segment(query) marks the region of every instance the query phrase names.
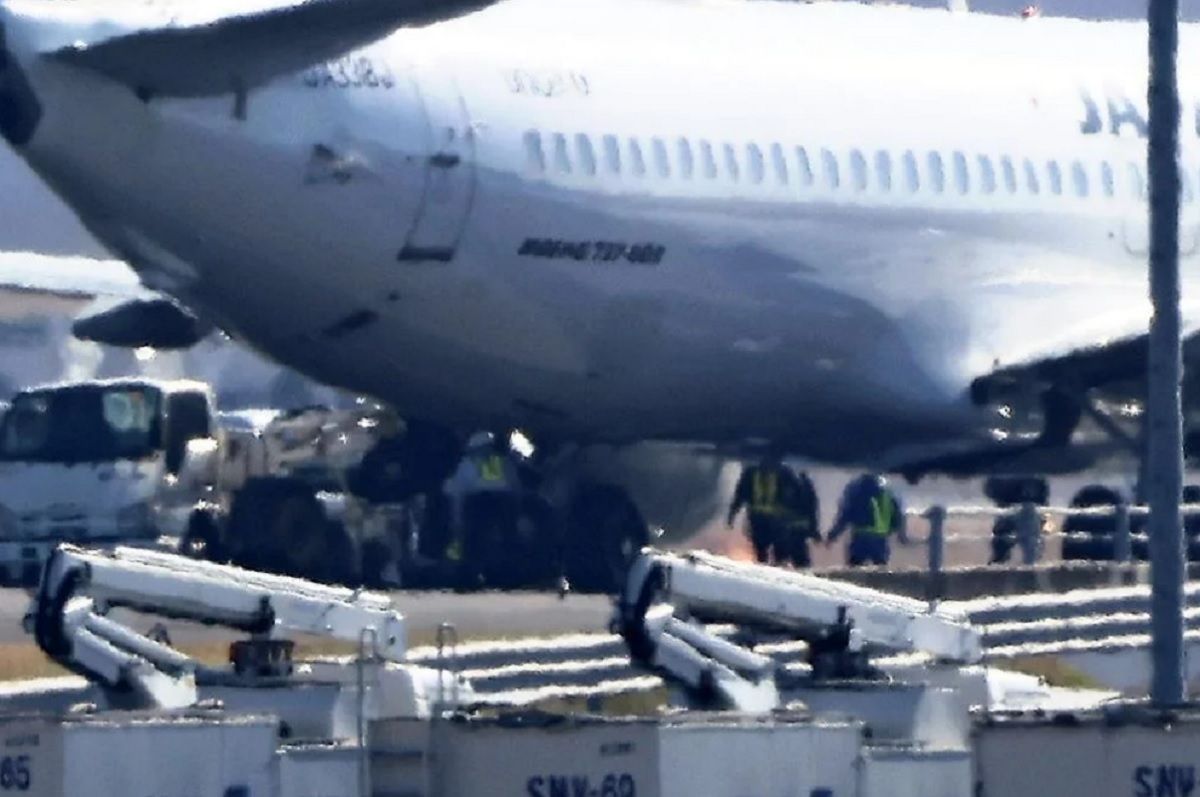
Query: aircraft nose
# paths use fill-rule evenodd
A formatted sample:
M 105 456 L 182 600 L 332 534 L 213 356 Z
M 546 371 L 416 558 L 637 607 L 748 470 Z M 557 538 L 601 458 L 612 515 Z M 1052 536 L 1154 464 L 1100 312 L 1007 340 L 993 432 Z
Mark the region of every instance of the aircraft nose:
M 7 37 L 8 31 L 1 6 L 0 9 L 0 133 L 11 145 L 19 147 L 27 144 L 34 134 L 42 115 L 42 108 L 21 66 L 8 47 Z

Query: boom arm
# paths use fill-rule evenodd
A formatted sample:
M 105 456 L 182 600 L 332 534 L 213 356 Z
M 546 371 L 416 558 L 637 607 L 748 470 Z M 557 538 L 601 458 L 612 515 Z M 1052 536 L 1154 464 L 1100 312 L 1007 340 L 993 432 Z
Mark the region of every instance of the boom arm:
M 134 691 L 155 705 L 189 705 L 195 702 L 194 663 L 180 652 L 147 638 L 103 616 L 109 608 L 119 606 L 173 618 L 216 624 L 266 636 L 280 629 L 354 642 L 372 635 L 376 654 L 391 661 L 402 661 L 406 653 L 405 618 L 391 609 L 388 597 L 139 549 L 118 548 L 111 552 L 92 551 L 66 545 L 58 548 L 48 561 L 39 590 L 27 616 L 38 643 L 48 656 L 109 686 Z
M 774 662 L 713 634 L 688 620 L 731 623 L 746 628 L 788 633 L 809 642 L 810 657 L 873 650 L 892 652 L 926 652 L 941 660 L 972 663 L 980 658 L 980 638 L 964 619 L 941 610 L 932 610 L 920 601 L 805 574 L 738 562 L 698 552 L 681 555 L 646 549 L 634 563 L 619 604 L 617 621 L 635 660 L 667 672 L 691 688 L 714 693 L 742 710 L 767 710 L 779 700 L 773 683 L 768 681 Z

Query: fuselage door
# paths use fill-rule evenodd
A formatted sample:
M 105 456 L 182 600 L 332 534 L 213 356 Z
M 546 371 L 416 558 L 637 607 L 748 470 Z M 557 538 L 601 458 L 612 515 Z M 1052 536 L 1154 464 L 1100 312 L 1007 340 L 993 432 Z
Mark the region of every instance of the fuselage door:
M 1193 189 L 1185 171 L 1182 176 L 1180 203 L 1179 234 L 1179 252 L 1181 257 L 1188 258 L 1197 254 L 1200 249 L 1200 205 L 1193 194 Z M 1130 214 L 1126 214 L 1122 224 L 1122 243 L 1127 253 L 1139 258 L 1148 256 L 1150 249 L 1150 236 L 1148 187 L 1143 184 L 1139 173 L 1138 179 L 1143 201 Z
M 475 191 L 474 152 L 475 141 L 466 107 L 453 76 L 446 70 L 427 65 L 417 69 L 419 91 L 430 130 L 430 149 L 425 158 L 425 191 L 417 219 L 399 256 L 401 262 L 450 262 L 455 256 L 469 214 Z

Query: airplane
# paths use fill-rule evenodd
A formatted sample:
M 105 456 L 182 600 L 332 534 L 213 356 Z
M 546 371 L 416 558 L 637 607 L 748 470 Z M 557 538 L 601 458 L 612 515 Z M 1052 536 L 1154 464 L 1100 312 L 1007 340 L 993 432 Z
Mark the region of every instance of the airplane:
M 404 415 L 445 431 L 523 428 L 548 451 L 574 452 L 663 440 L 741 454 L 769 447 L 807 458 L 919 475 L 1078 470 L 1118 451 L 1136 451 L 1147 318 L 1145 26 L 846 4 L 645 0 L 328 0 L 195 3 L 1 2 L 0 134 L 104 246 L 174 305 L 318 380 L 389 401 Z M 1184 25 L 1179 59 L 1185 83 L 1181 233 L 1187 360 L 1196 357 L 1200 93 L 1189 83 L 1200 33 Z M 620 496 L 598 508 L 597 527 L 629 508 Z M 567 477 L 578 458 L 560 456 Z

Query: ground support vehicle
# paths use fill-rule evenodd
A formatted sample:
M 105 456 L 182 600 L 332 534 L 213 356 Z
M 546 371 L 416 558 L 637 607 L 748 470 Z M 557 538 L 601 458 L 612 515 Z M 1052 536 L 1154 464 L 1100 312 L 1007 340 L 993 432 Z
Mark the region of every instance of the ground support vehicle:
M 67 383 L 30 389 L 16 394 L 0 428 L 0 580 L 9 584 L 34 584 L 50 551 L 61 542 L 70 541 L 95 546 L 123 544 L 157 547 L 185 534 L 197 497 L 180 483 L 188 441 L 215 434 L 212 396 L 206 385 L 197 382 L 121 379 Z
M 265 569 L 308 575 L 331 581 L 399 582 L 397 571 L 408 513 L 406 507 L 359 505 L 344 495 L 342 475 L 374 440 L 368 412 L 315 409 L 292 413 L 218 414 L 210 388 L 201 382 L 136 379 L 79 381 L 33 388 L 16 394 L 0 428 L 0 579 L 7 583 L 33 584 L 51 550 L 62 541 L 99 546 L 181 547 L 188 552 L 220 560 L 234 558 Z
M 648 539 L 644 522 L 625 492 L 595 484 L 574 490 L 557 507 L 545 497 L 539 470 L 526 461 L 515 520 L 469 531 L 468 540 L 452 540 L 448 506 L 440 486 L 461 453 L 457 443 L 414 424 L 404 427 L 379 407 L 364 402 L 349 410 L 315 408 L 279 413 L 268 411 L 217 413 L 211 392 L 203 383 L 126 379 L 74 382 L 31 389 L 17 395 L 0 432 L 0 579 L 28 584 L 36 577 L 49 551 L 60 542 L 156 546 L 170 540 L 190 556 L 336 583 L 443 587 L 484 585 L 502 588 L 557 584 L 565 569 L 578 588 L 611 589 L 625 564 Z
M 353 410 L 306 409 L 248 423 L 226 417 L 219 438 L 190 443 L 184 477 L 198 498 L 180 549 L 193 556 L 332 583 L 365 584 L 374 587 L 472 587 L 481 584 L 501 588 L 550 584 L 559 573 L 560 545 L 553 513 L 533 488 L 522 493 L 514 524 L 472 530 L 470 545 L 451 539 L 448 501 L 441 495 L 441 472 L 426 462 L 412 462 L 407 440 L 422 434 L 416 430 L 395 431 L 396 420 L 377 407 L 365 405 Z M 439 459 L 454 462 L 444 451 Z

